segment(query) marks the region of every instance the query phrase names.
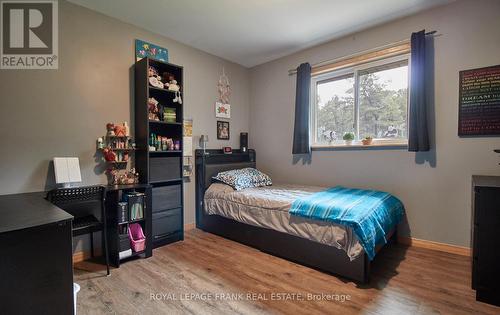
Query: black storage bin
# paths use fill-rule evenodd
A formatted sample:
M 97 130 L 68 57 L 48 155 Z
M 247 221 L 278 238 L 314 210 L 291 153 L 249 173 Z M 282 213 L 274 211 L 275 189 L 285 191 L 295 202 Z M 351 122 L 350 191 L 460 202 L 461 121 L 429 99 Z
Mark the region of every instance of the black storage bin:
M 179 179 L 181 178 L 181 162 L 180 157 L 151 157 L 150 160 L 150 182 L 158 182 Z
M 171 209 L 178 208 L 182 206 L 182 198 L 181 185 L 169 185 L 171 186 L 154 187 L 152 190 L 152 211 L 155 212 Z
M 130 240 L 128 234 L 120 234 L 119 237 L 119 250 L 120 252 L 125 251 L 131 249 L 130 242 Z
M 153 218 L 152 222 L 153 228 L 153 241 L 155 241 L 171 235 L 182 230 L 182 224 L 181 207 L 176 209 L 169 210 L 153 213 Z

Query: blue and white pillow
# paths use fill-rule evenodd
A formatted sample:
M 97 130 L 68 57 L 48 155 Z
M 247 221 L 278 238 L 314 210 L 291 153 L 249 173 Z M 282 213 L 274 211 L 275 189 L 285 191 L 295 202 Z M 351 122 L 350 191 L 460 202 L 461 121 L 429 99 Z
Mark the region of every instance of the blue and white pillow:
M 260 187 L 273 185 L 272 184 L 271 178 L 267 175 L 253 168 L 242 168 L 244 169 L 231 170 L 218 173 L 213 179 L 224 183 L 232 187 L 237 190 L 241 190 L 247 188 Z

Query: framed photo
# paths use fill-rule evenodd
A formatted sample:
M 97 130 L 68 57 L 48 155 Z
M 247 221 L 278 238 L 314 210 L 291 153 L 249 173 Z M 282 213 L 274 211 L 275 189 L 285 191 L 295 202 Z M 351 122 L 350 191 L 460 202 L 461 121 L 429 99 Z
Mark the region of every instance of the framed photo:
M 216 102 L 215 105 L 216 118 L 221 118 L 230 119 L 231 117 L 230 108 L 230 104 L 225 104 L 220 102 Z
M 217 139 L 222 140 L 229 140 L 230 138 L 230 131 L 229 122 L 225 121 L 217 121 Z
M 168 51 L 167 49 L 147 42 L 137 39 L 136 38 L 135 45 L 136 61 L 143 59 L 141 58 L 149 57 L 164 62 L 168 62 Z

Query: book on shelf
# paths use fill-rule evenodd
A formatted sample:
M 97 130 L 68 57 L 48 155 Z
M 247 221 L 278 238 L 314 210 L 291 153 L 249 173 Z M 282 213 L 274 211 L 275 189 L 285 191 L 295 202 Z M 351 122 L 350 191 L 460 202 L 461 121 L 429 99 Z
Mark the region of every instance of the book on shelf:
M 128 221 L 128 203 L 126 202 L 118 202 L 118 223 L 123 223 Z
M 128 205 L 129 215 L 129 221 L 133 221 L 145 218 L 144 217 L 144 209 L 145 195 L 144 193 L 136 192 L 131 192 L 124 195 L 125 203 L 126 201 Z

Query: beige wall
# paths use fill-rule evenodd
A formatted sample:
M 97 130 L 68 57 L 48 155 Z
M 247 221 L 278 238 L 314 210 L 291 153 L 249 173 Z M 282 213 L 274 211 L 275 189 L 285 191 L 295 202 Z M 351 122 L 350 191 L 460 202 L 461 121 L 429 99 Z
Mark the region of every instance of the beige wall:
M 64 1 L 60 1 L 59 70 L 0 70 L 0 125 L 2 137 L 0 161 L 0 194 L 36 191 L 53 188 L 53 175 L 48 163 L 54 156 L 76 156 L 80 158 L 83 184 L 105 183 L 106 179 L 95 158 L 95 139 L 104 134 L 106 122 L 131 121 L 131 112 L 133 108 L 133 76 L 130 68 L 134 63 L 134 39 L 139 38 L 169 48 L 170 62 L 184 66 L 185 90 L 184 98 L 185 116 L 194 119 L 193 133 L 198 136 L 203 133 L 208 133 L 210 138 L 209 148 L 219 148 L 223 145 L 239 146 L 239 131 L 248 131 L 249 99 L 249 74 L 247 69 L 196 49 Z M 217 97 L 216 85 L 223 66 L 232 84 L 232 98 L 231 141 L 217 141 L 214 103 Z M 185 223 L 194 222 L 194 176 L 193 181 L 185 184 Z
M 185 66 L 185 116 L 194 118 L 194 135 L 208 133 L 210 137 L 209 148 L 218 148 L 223 145 L 239 146 L 238 133 L 250 129 L 250 144 L 257 150 L 258 166 L 272 175 L 275 181 L 331 186 L 338 184 L 386 190 L 399 196 L 407 207 L 409 226 L 413 237 L 461 245 L 469 245 L 470 199 L 470 178 L 472 174 L 500 174 L 499 159 L 491 150 L 500 146 L 499 138 L 462 139 L 457 137 L 458 70 L 500 64 L 500 38 L 498 34 L 500 5 L 499 1 L 469 0 L 455 3 L 397 21 L 291 55 L 249 70 L 174 41 L 72 4 L 60 0 L 60 70 L 0 71 L 0 127 L 3 134 L 0 159 L 0 194 L 35 191 L 53 188 L 53 176 L 48 163 L 55 156 L 79 156 L 84 184 L 105 183 L 105 177 L 95 158 L 95 139 L 103 134 L 106 121 L 131 121 L 133 102 L 132 64 L 134 39 L 139 38 L 168 48 L 171 62 Z M 287 71 L 306 61 L 313 63 L 350 54 L 407 38 L 411 32 L 422 29 L 438 31 L 442 36 L 435 38 L 436 151 L 429 155 L 417 155 L 402 150 L 380 151 L 313 152 L 311 165 L 293 164 L 291 152 L 294 113 L 295 77 L 288 77 Z M 215 85 L 223 65 L 231 81 L 233 92 L 232 100 L 231 141 L 216 141 L 213 103 L 217 97 Z M 194 181 L 185 185 L 185 223 L 194 222 Z M 421 161 L 434 155 L 436 162 L 432 166 Z
M 500 64 L 500 18 L 500 1 L 468 0 L 455 3 L 374 28 L 252 68 L 250 96 L 251 111 L 250 122 L 250 145 L 256 149 L 260 168 L 270 173 L 275 181 L 333 186 L 337 184 L 388 191 L 401 198 L 406 207 L 410 230 L 413 237 L 447 243 L 468 246 L 470 239 L 471 174 L 500 174 L 499 157 L 491 151 L 500 147 L 499 138 L 462 139 L 457 136 L 458 98 L 458 74 L 460 70 Z M 435 89 L 436 151 L 430 154 L 414 154 L 403 150 L 385 151 L 343 151 L 313 152 L 311 165 L 293 164 L 291 152 L 294 114 L 295 76 L 288 76 L 287 71 L 303 62 L 315 63 L 351 54 L 408 38 L 410 32 L 423 29 L 436 31 L 443 36 L 435 37 Z M 425 158 L 432 159 L 435 154 L 435 166 L 420 162 Z

